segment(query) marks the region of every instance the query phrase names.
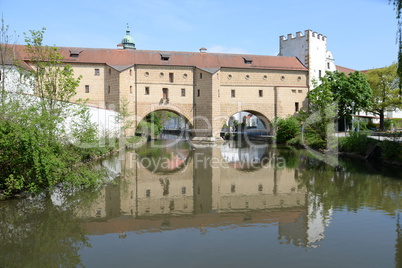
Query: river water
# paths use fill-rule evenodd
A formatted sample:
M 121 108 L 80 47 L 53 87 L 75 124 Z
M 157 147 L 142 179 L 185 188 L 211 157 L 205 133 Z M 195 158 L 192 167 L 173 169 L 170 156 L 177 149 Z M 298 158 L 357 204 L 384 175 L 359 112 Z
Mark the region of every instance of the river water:
M 402 267 L 402 231 L 400 214 L 402 205 L 402 170 L 348 158 L 340 158 L 338 167 L 331 166 L 314 158 L 306 151 L 271 146 L 251 146 L 239 141 L 231 141 L 218 146 L 196 145 L 176 140 L 152 141 L 137 149 L 103 160 L 100 164 L 108 170 L 109 182 L 99 189 L 67 191 L 61 189 L 48 196 L 0 202 L 0 267 L 291 267 Z

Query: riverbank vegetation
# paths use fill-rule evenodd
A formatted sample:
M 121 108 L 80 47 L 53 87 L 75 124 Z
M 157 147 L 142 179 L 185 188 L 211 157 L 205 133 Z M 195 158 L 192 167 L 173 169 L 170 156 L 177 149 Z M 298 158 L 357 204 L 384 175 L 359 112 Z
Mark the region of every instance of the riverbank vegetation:
M 32 60 L 31 68 L 20 68 L 21 81 L 30 81 L 28 87 L 34 92 L 27 92 L 20 89 L 15 85 L 16 91 L 10 92 L 2 82 L 1 95 L 2 103 L 0 110 L 0 190 L 4 195 L 9 196 L 22 191 L 33 193 L 37 193 L 45 189 L 51 189 L 56 185 L 63 185 L 63 187 L 86 186 L 92 186 L 97 184 L 102 176 L 102 171 L 83 164 L 96 157 L 107 153 L 115 149 L 117 144 L 112 138 L 101 143 L 97 131 L 97 126 L 90 121 L 89 111 L 87 106 L 68 103 L 69 99 L 75 94 L 81 78 L 75 77 L 71 67 L 61 63 L 62 57 L 56 48 L 45 46 L 42 43 L 45 28 L 40 31 L 31 31 L 30 36 L 26 36 L 27 52 Z M 11 50 L 1 50 L 2 53 L 8 57 L 13 54 Z M 3 80 L 7 80 L 6 71 L 3 75 Z M 5 61 L 0 63 L 5 66 Z

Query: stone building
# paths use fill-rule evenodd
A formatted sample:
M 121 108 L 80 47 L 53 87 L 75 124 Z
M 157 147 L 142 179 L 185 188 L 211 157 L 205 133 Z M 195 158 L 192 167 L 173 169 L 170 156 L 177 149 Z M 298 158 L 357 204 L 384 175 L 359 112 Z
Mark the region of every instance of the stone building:
M 303 108 L 307 108 L 306 98 L 312 79 L 324 74 L 326 70 L 335 70 L 334 60 L 331 52 L 326 50 L 326 37 L 306 29 L 304 36 L 299 31 L 294 38 L 291 33 L 287 39 L 281 35 L 279 56 L 214 53 L 208 53 L 204 47 L 198 52 L 156 51 L 136 49 L 134 41 L 127 26 L 126 34 L 116 49 L 83 48 L 71 47 L 58 47 L 64 62 L 73 66 L 75 76 L 82 76 L 81 82 L 77 90 L 77 94 L 71 101 L 79 99 L 88 99 L 88 105 L 102 109 L 118 110 L 123 101 L 128 103 L 129 112 L 133 115 L 135 126 L 149 113 L 159 110 L 169 110 L 183 116 L 192 131 L 193 136 L 219 137 L 222 126 L 232 116 L 241 111 L 256 115 L 270 133 L 270 124 L 275 117 L 284 117 L 293 115 Z M 24 52 L 24 46 L 15 46 L 18 57 L 26 64 L 30 64 L 28 55 Z

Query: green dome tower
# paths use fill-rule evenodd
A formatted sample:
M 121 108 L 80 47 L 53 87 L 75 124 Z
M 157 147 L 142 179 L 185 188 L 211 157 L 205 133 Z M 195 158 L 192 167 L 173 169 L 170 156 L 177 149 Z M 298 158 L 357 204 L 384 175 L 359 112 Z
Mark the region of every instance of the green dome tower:
M 128 23 L 127 24 L 126 34 L 123 38 L 121 42 L 121 44 L 123 44 L 124 49 L 136 49 L 135 46 L 134 40 L 132 36 L 130 35 L 130 31 Z

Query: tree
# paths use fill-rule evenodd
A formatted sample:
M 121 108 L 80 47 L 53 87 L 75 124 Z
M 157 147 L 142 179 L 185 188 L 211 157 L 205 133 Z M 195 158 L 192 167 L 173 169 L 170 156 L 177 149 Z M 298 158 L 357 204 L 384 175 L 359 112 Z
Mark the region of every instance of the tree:
M 42 46 L 43 31 L 31 31 L 32 36 L 27 38 L 27 52 L 30 58 L 30 65 L 37 70 L 31 73 L 33 84 L 34 97 L 28 94 L 20 94 L 16 91 L 13 98 L 7 98 L 3 109 L 5 115 L 0 120 L 0 190 L 4 190 L 6 195 L 11 195 L 16 192 L 25 191 L 36 193 L 45 189 L 51 189 L 57 184 L 61 183 L 64 187 L 82 185 L 94 185 L 100 180 L 101 173 L 82 163 L 92 156 L 102 151 L 97 148 L 81 148 L 73 145 L 79 143 L 87 143 L 96 144 L 97 136 L 95 125 L 90 122 L 87 108 L 69 103 L 70 98 L 74 95 L 80 79 L 74 78 L 71 68 L 62 63 L 62 57 L 55 48 Z
M 0 82 L 1 80 L 0 89 L 1 93 L 0 94 L 1 104 L 1 108 L 3 108 L 5 104 L 6 98 L 6 83 L 8 72 L 9 71 L 6 65 L 10 65 L 14 63 L 13 50 L 13 44 L 10 44 L 10 39 L 16 36 L 9 35 L 8 30 L 9 32 L 9 26 L 5 24 L 3 15 L 1 20 L 0 39 Z M 3 111 L 0 116 L 3 116 Z
M 360 72 L 356 71 L 347 76 L 347 74 L 336 71 L 334 72 L 326 72 L 325 76 L 320 78 L 320 84 L 310 91 L 308 95 L 311 105 L 312 111 L 317 111 L 331 104 L 336 102 L 338 106 L 338 116 L 344 118 L 360 110 L 364 109 L 370 105 L 370 99 L 372 92 L 370 87 L 364 74 Z
M 54 135 L 58 129 L 64 129 L 58 127 L 69 114 L 70 100 L 76 93 L 76 88 L 78 87 L 81 77 L 75 78 L 71 66 L 62 63 L 63 58 L 56 47 L 43 46 L 43 39 L 45 28 L 39 31 L 31 30 L 29 36 L 25 35 L 26 51 L 29 57 L 30 62 L 35 70 L 32 74 L 34 81 L 34 94 L 40 98 L 41 115 L 46 118 L 47 125 L 42 127 L 47 130 L 50 135 Z
M 396 15 L 398 27 L 397 32 L 397 40 L 399 48 L 398 53 L 398 58 L 397 73 L 398 77 L 402 78 L 402 0 L 389 0 L 394 6 L 395 11 L 396 9 Z M 402 79 L 400 79 L 399 82 L 399 86 L 400 88 L 399 93 L 399 97 L 401 97 L 402 95 Z
M 384 117 L 386 111 L 394 111 L 398 108 L 401 108 L 402 106 L 399 99 L 399 80 L 397 76 L 397 64 L 393 64 L 387 67 L 376 69 L 371 70 L 367 72 L 366 76 L 372 90 L 371 105 L 366 108 L 366 110 L 380 117 L 380 129 L 384 131 Z

